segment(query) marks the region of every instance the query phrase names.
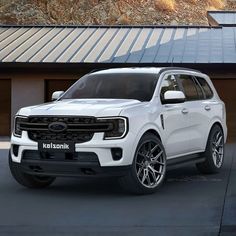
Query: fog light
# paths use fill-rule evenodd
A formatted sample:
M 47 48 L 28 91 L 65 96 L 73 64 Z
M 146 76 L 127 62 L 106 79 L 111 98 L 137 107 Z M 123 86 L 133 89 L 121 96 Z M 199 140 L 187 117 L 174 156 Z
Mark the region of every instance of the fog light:
M 12 145 L 12 151 L 15 156 L 18 156 L 19 149 L 19 145 Z
M 121 159 L 122 157 L 122 149 L 120 148 L 111 148 L 111 151 L 113 160 L 117 161 Z

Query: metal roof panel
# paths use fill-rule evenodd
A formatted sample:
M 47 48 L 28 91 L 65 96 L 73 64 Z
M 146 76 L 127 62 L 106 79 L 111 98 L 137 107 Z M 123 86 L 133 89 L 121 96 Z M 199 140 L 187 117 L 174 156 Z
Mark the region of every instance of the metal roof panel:
M 214 25 L 225 26 L 231 26 L 235 25 L 236 27 L 236 11 L 208 11 L 208 15 L 209 23 Z
M 29 28 L 22 32 L 18 31 L 17 31 L 9 36 L 9 38 L 6 38 L 1 44 L 5 46 L 0 52 L 0 60 L 2 60 L 6 57 L 11 53 L 17 49 L 25 42 L 28 40 L 36 33 L 40 30 L 40 28 L 36 28 L 32 27 L 33 28 Z M 11 38 L 11 40 L 9 43 L 8 39 Z
M 59 32 L 61 31 L 61 29 L 55 28 L 46 28 L 49 29 L 46 34 L 42 35 L 42 37 L 31 46 L 26 49 L 25 52 L 16 59 L 16 62 L 29 62 L 31 58 L 41 50 L 45 45 L 49 43 L 52 38 Z
M 150 37 L 147 44 L 140 62 L 143 63 L 149 63 L 154 61 L 156 55 L 159 48 L 160 41 L 165 30 L 166 29 L 158 28 L 154 28 Z
M 97 43 L 105 33 L 108 30 L 104 28 L 98 28 L 89 38 L 85 39 L 84 45 L 82 46 L 70 60 L 70 62 L 80 62 L 84 60 L 84 59 L 96 45 Z
M 146 44 L 147 44 L 147 40 L 148 40 L 152 31 L 152 29 L 148 29 L 144 28 L 139 34 L 137 39 L 135 43 L 133 45 L 132 49 L 130 50 L 130 54 L 126 62 L 135 63 L 136 61 L 136 63 L 140 61 L 144 52 Z
M 46 58 L 48 54 L 52 52 L 60 42 L 66 38 L 73 29 L 63 28 L 65 29 L 63 29 L 55 34 L 53 38 L 51 38 L 51 40 L 41 48 L 41 50 L 36 53 L 30 60 L 30 62 L 40 62 L 44 61 L 44 58 Z
M 126 61 L 130 55 L 130 51 L 136 41 L 138 37 L 140 32 L 141 32 L 141 27 L 139 28 L 134 28 L 130 29 L 129 33 L 128 34 L 124 39 L 122 43 L 119 48 L 114 57 L 113 62 L 126 62 Z
M 76 40 L 72 42 L 70 46 L 66 49 L 56 61 L 59 62 L 69 62 L 72 57 L 73 57 L 86 41 L 94 33 L 95 29 L 96 28 L 86 28 L 76 39 Z
M 102 37 L 97 43 L 94 47 L 89 53 L 85 59 L 84 62 L 97 62 L 97 59 L 99 56 L 104 50 L 107 46 L 107 45 L 111 40 L 116 33 L 117 33 L 117 29 L 111 28 L 112 29 L 108 29 Z
M 56 46 L 44 59 L 43 61 L 46 62 L 55 62 L 62 54 L 78 37 L 84 30 L 85 29 L 74 29 L 58 44 Z
M 0 27 L 0 62 L 4 63 L 8 62 L 45 63 L 144 63 L 152 64 L 161 63 L 166 63 L 170 64 L 179 63 L 236 63 L 236 27 L 216 27 L 180 26 L 176 27 L 166 26 L 79 26 L 68 27 L 60 26 L 4 26 Z
M 125 28 L 120 28 L 115 35 L 115 37 L 111 39 L 110 43 L 107 46 L 100 57 L 97 60 L 97 62 L 111 62 L 114 54 L 115 54 L 118 49 L 120 44 L 122 43 L 124 38 L 127 34 L 129 31 L 129 29 Z
M 29 48 L 33 45 L 44 35 L 50 30 L 48 29 L 46 29 L 46 31 L 44 28 L 40 29 L 35 33 L 33 33 L 31 37 L 30 37 L 26 40 L 14 50 L 7 56 L 3 59 L 4 62 L 11 61 L 9 62 L 14 61 L 19 57 Z

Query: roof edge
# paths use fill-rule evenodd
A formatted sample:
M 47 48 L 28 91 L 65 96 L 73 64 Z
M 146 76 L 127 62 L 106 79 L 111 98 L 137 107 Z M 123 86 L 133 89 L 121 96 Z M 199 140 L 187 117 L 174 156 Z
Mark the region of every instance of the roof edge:
M 54 24 L 50 25 L 24 25 L 6 24 L 0 24 L 0 28 L 24 28 L 28 27 L 43 28 L 52 28 L 50 27 L 59 28 L 222 28 L 222 26 L 217 26 L 199 25 L 52 25 Z
M 221 14 L 227 13 L 225 14 L 230 13 L 236 13 L 236 10 L 210 10 L 206 12 L 208 13 L 206 14 L 213 13 L 223 13 Z

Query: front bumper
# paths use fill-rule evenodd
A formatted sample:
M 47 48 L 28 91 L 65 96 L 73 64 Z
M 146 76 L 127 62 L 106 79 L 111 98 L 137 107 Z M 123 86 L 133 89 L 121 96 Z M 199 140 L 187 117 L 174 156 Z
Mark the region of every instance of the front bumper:
M 75 153 L 94 153 L 98 159 L 98 163 L 100 167 L 109 167 L 128 166 L 132 164 L 134 154 L 136 147 L 134 143 L 135 138 L 131 131 L 126 136 L 126 137 L 122 139 L 112 140 L 103 140 L 103 133 L 95 133 L 93 137 L 90 141 L 82 143 L 75 143 Z M 18 163 L 23 163 L 22 157 L 25 151 L 34 151 L 38 152 L 38 143 L 28 138 L 27 132 L 23 131 L 21 137 L 16 137 L 12 134 L 11 141 L 11 145 L 18 145 L 18 151 L 16 156 L 11 147 L 11 157 L 13 162 Z M 118 160 L 114 160 L 112 156 L 111 148 L 122 148 L 122 157 Z M 52 164 L 56 164 L 54 161 Z M 73 165 L 77 165 L 74 162 Z
M 59 176 L 63 177 L 67 176 L 72 177 L 95 177 L 118 176 L 122 176 L 126 175 L 129 170 L 130 170 L 131 166 L 126 166 L 106 167 L 102 167 L 97 163 L 78 163 L 74 162 L 56 161 L 48 161 L 28 160 L 24 160 L 20 163 L 14 163 L 14 165 L 21 169 L 25 173 L 32 175 L 43 176 Z

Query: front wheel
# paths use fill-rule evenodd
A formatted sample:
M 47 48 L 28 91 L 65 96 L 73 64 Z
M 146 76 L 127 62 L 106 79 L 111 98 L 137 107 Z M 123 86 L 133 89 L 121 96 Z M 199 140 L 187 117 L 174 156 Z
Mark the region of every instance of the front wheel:
M 162 184 L 165 176 L 166 170 L 166 156 L 164 148 L 161 142 L 155 135 L 151 134 L 145 134 L 140 140 L 137 147 L 132 165 L 131 170 L 126 176 L 120 178 L 120 182 L 123 187 L 130 192 L 137 194 L 149 194 L 155 192 Z
M 12 175 L 17 182 L 22 185 L 29 188 L 44 188 L 50 185 L 54 182 L 55 178 L 53 177 L 46 176 L 42 176 L 30 175 L 23 172 L 22 171 L 19 167 L 19 165 L 12 161 L 12 158 L 10 152 L 9 155 L 9 165 Z
M 224 135 L 222 130 L 220 126 L 219 125 L 215 125 L 211 130 L 209 135 L 205 152 L 203 153 L 203 157 L 206 157 L 205 161 L 201 163 L 197 163 L 196 165 L 199 171 L 204 174 L 209 174 L 218 173 L 222 167 L 224 160 Z

